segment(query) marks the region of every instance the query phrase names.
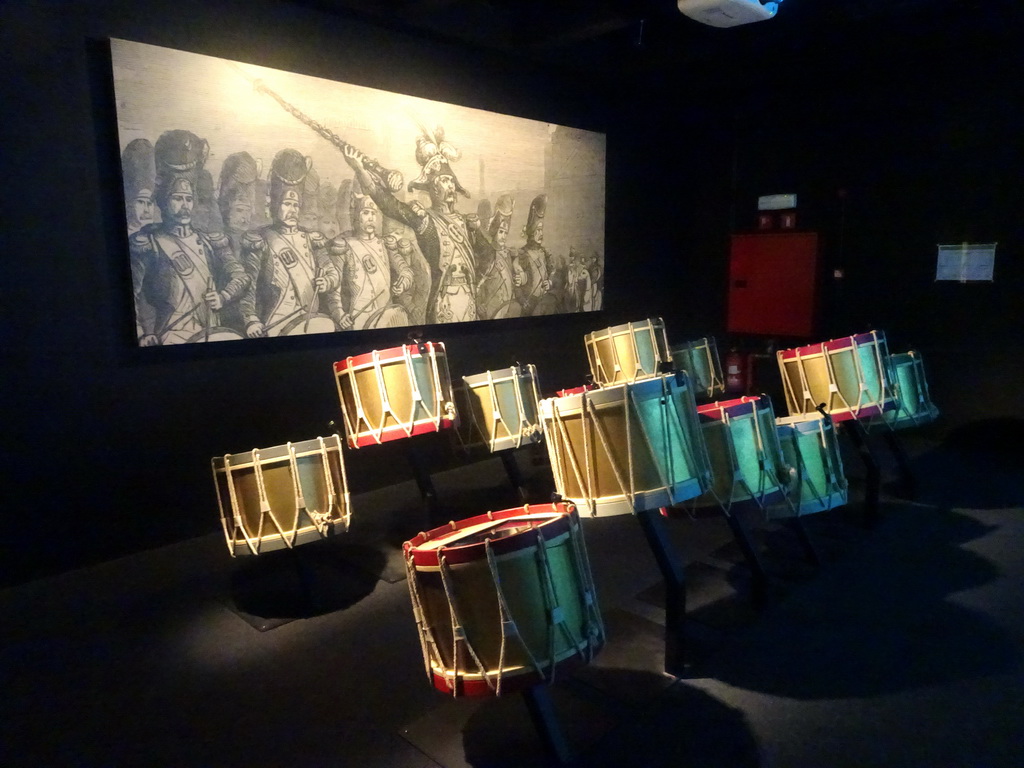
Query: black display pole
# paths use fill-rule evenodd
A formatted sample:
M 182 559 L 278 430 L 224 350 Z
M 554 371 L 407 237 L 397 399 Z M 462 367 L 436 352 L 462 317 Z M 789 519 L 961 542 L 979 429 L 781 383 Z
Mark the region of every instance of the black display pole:
M 901 441 L 895 431 L 890 428 L 885 431 L 885 437 L 890 449 L 896 460 L 900 473 L 901 483 L 900 487 L 903 498 L 911 500 L 915 499 L 917 495 L 917 487 L 916 478 L 910 467 L 909 459 Z
M 657 508 L 637 512 L 636 515 L 660 570 L 664 581 L 666 618 L 665 632 L 664 670 L 667 674 L 681 678 L 685 673 L 685 640 L 684 635 L 686 606 L 685 574 L 682 563 L 669 542 L 662 509 Z
M 865 469 L 865 481 L 864 524 L 868 527 L 872 527 L 880 521 L 879 504 L 881 477 L 878 463 L 875 458 L 868 443 L 866 430 L 857 418 L 841 422 L 840 426 L 847 427 L 842 431 L 848 434 L 858 454 Z M 824 413 L 823 404 L 818 408 Z
M 755 602 L 762 602 L 768 594 L 768 576 L 747 532 L 737 515 L 722 509 L 723 514 L 751 572 L 752 578 L 752 591 Z
M 554 757 L 560 763 L 567 763 L 570 757 L 570 752 L 568 744 L 554 711 L 549 688 L 545 682 L 526 688 L 523 692 L 523 697 L 532 720 L 539 734 L 546 751 Z
M 523 480 L 514 452 L 514 448 L 501 450 L 496 452 L 500 458 L 509 481 L 512 487 L 518 494 L 521 501 L 525 504 L 528 500 L 528 495 Z

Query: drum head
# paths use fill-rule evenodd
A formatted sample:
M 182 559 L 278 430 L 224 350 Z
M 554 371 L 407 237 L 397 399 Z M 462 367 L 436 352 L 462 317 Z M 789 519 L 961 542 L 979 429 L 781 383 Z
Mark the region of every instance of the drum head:
M 204 329 L 187 337 L 176 337 L 176 333 L 172 332 L 165 337 L 163 344 L 190 343 L 195 343 L 244 339 L 244 335 L 232 329 L 218 326 L 214 326 L 207 329 Z
M 389 304 L 375 312 L 369 317 L 364 327 L 371 328 L 403 327 L 411 324 L 407 310 L 402 306 L 395 304 Z
M 487 319 L 498 319 L 520 317 L 523 315 L 522 305 L 516 300 L 510 300 L 501 305 L 491 314 L 487 315 Z
M 325 315 L 315 314 L 307 320 L 305 316 L 296 317 L 281 327 L 280 331 L 268 334 L 275 336 L 292 336 L 323 333 L 334 333 L 336 329 L 333 319 Z

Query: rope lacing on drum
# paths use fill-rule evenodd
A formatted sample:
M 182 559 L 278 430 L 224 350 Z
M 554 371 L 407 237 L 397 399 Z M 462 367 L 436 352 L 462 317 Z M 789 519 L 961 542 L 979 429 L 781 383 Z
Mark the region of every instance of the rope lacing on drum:
M 431 679 L 433 667 L 443 671 L 445 665 L 442 655 L 427 623 L 424 608 L 424 602 L 419 590 L 419 584 L 412 551 L 410 550 L 405 558 L 405 562 L 412 606 L 421 646 L 427 678 Z
M 549 445 L 554 454 L 553 469 L 556 475 L 557 484 L 563 491 L 568 489 L 564 473 L 565 459 L 567 455 L 574 476 L 584 498 L 579 501 L 585 501 L 589 508 L 592 517 L 597 515 L 596 500 L 592 492 L 594 490 L 591 481 L 590 456 L 588 434 L 585 423 L 581 424 L 583 435 L 583 450 L 585 462 L 585 476 L 580 470 L 578 459 L 573 451 L 566 426 L 560 412 L 557 399 L 551 399 L 552 417 L 559 439 L 555 440 L 549 440 Z M 582 401 L 586 402 L 586 393 L 580 396 Z
M 570 520 L 570 541 L 575 555 L 574 562 L 583 600 L 585 613 L 584 630 L 587 637 L 586 650 L 586 661 L 589 663 L 603 643 L 605 638 L 603 621 L 598 607 L 596 591 L 590 566 L 588 554 L 580 524 L 575 520 Z
M 594 429 L 606 454 L 610 460 L 610 465 L 621 492 L 627 499 L 631 508 L 635 509 L 634 498 L 635 500 L 631 437 L 631 424 L 629 418 L 629 409 L 625 407 L 625 401 L 623 401 L 625 414 L 625 425 L 628 461 L 627 470 L 629 474 L 628 483 L 623 479 L 621 471 L 612 457 L 611 442 L 603 426 L 597 417 L 597 410 L 586 392 L 583 396 L 584 411 L 593 419 Z M 587 434 L 586 429 L 583 434 Z
M 309 519 L 314 522 L 308 513 L 300 482 L 298 465 L 293 443 L 289 441 L 286 445 L 289 460 L 294 496 L 295 514 L 291 529 L 290 538 L 282 532 L 282 537 L 288 548 L 293 548 L 299 525 L 299 519 L 302 513 L 306 512 Z
M 392 414 L 406 437 L 410 437 L 413 432 L 418 410 L 424 406 L 423 399 L 415 373 L 412 357 L 412 345 L 403 344 L 402 349 L 406 372 L 409 380 L 411 395 L 411 402 L 407 422 L 399 418 L 396 414 Z
M 491 574 L 498 605 L 501 628 L 501 641 L 499 649 L 498 670 L 496 686 L 492 687 L 497 696 L 501 696 L 501 686 L 505 664 L 505 657 L 507 645 L 510 638 L 517 638 L 521 648 L 529 660 L 531 666 L 541 678 L 545 679 L 544 672 L 522 635 L 508 605 L 502 585 L 496 557 L 491 546 L 491 541 L 488 537 L 485 541 L 485 551 L 487 563 Z M 523 508 L 528 512 L 528 506 Z
M 235 547 L 237 540 L 237 532 L 241 528 L 243 537 L 248 542 L 247 536 L 242 524 L 242 518 L 230 467 L 231 454 L 226 454 L 223 459 L 226 482 L 232 513 L 230 525 L 224 510 L 217 474 L 216 459 L 211 460 L 222 525 L 232 558 L 236 556 Z
M 258 554 L 259 545 L 262 541 L 264 522 L 267 517 L 270 516 L 270 509 L 269 500 L 266 491 L 262 469 L 261 461 L 258 449 L 253 449 L 251 453 L 252 457 L 254 474 L 256 480 L 260 509 L 259 525 L 256 538 L 257 540 L 257 548 L 253 550 L 253 554 Z
M 260 489 L 261 515 L 261 521 L 264 516 L 268 517 L 276 530 L 278 535 L 286 547 L 290 549 L 294 547 L 295 523 L 292 526 L 292 539 L 289 539 L 289 535 L 281 524 L 269 503 L 269 496 L 266 492 L 265 485 L 265 481 L 262 469 L 262 464 L 258 462 L 258 456 L 256 451 L 254 451 L 254 458 L 257 462 L 256 467 L 255 466 L 258 485 Z M 293 471 L 293 483 L 297 478 L 295 472 L 294 467 L 290 467 Z M 287 443 L 290 451 L 291 443 Z M 296 510 L 296 523 L 298 515 Z
M 434 391 L 433 414 L 432 422 L 434 431 L 438 431 L 443 417 L 454 418 L 449 413 L 446 406 L 450 405 L 454 411 L 454 404 L 450 402 L 445 405 L 442 394 L 443 390 L 440 375 L 440 367 L 438 361 L 438 356 L 433 342 L 427 342 L 426 346 L 428 350 Z M 450 375 L 447 371 L 446 355 L 443 359 L 446 367 L 446 381 L 450 381 Z
M 439 570 L 441 579 L 448 602 L 453 639 L 452 656 L 452 671 L 445 670 L 443 674 L 451 689 L 454 697 L 458 695 L 458 685 L 460 677 L 458 649 L 460 642 L 467 651 L 481 677 L 492 691 L 496 690 L 496 683 L 486 669 L 477 652 L 470 641 L 461 618 L 457 600 L 452 587 L 450 568 L 443 552 L 438 554 Z M 500 669 L 497 679 L 500 683 Z

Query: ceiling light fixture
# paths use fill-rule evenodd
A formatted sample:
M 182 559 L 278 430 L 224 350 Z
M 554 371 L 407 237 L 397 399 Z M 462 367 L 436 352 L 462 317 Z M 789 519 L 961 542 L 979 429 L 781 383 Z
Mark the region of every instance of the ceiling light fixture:
M 763 3 L 759 0 L 677 0 L 678 9 L 685 15 L 694 20 L 707 25 L 724 28 L 766 20 L 774 17 L 778 9 L 778 2 L 769 2 Z

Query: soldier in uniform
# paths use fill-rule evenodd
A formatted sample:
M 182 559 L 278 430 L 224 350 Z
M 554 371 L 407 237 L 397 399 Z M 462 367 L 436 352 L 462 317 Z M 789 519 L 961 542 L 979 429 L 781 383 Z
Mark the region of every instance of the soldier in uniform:
M 204 233 L 191 226 L 196 200 L 196 180 L 209 152 L 208 143 L 186 130 L 172 130 L 161 135 L 155 146 L 156 186 L 154 197 L 161 214 L 161 222 L 144 226 L 129 239 L 134 282 L 137 287 L 137 316 L 141 325 L 140 344 L 145 346 L 214 340 L 241 336 L 220 327 L 219 313 L 239 301 L 249 285 L 244 269 L 234 256 L 228 238 L 221 233 Z
M 135 139 L 128 144 L 122 154 L 122 164 L 128 233 L 132 235 L 144 226 L 153 222 L 154 204 L 152 197 L 156 174 L 154 148 L 148 139 Z
M 559 310 L 557 296 L 552 292 L 555 267 L 553 256 L 543 247 L 543 229 L 546 206 L 546 194 L 540 194 L 532 201 L 524 233 L 527 242 L 520 250 L 516 259 L 515 268 L 518 291 L 518 298 L 522 306 L 524 315 L 528 316 L 554 313 Z
M 240 258 L 243 239 L 246 233 L 253 228 L 253 218 L 256 207 L 256 183 L 260 169 L 259 163 L 247 152 L 239 152 L 228 156 L 221 167 L 218 204 L 227 235 L 235 252 Z
M 565 307 L 566 311 L 573 312 L 590 311 L 595 309 L 594 302 L 592 279 L 589 271 L 584 263 L 583 257 L 575 248 L 570 247 L 568 259 L 567 281 Z
M 369 195 L 351 194 L 350 219 L 353 223 L 353 229 L 338 236 L 332 241 L 330 250 L 331 258 L 340 273 L 340 293 L 341 312 L 339 326 L 343 330 L 376 327 L 381 316 L 378 312 L 392 303 L 392 297 L 398 297 L 412 286 L 413 274 L 409 264 L 400 252 L 394 237 L 388 248 L 378 234 L 378 208 Z M 409 316 L 401 309 L 407 323 Z
M 478 304 L 480 308 L 480 319 L 496 319 L 521 315 L 521 306 L 515 298 L 516 285 L 513 266 L 514 254 L 507 246 L 507 237 L 514 208 L 514 196 L 507 194 L 499 197 L 488 227 L 488 231 L 493 251 L 486 260 L 481 260 L 481 273 L 477 289 Z
M 328 242 L 321 233 L 308 231 L 299 226 L 305 178 L 311 167 L 311 160 L 294 149 L 284 149 L 275 156 L 270 171 L 270 209 L 273 223 L 257 231 L 248 233 L 243 240 L 243 262 L 252 282 L 251 287 L 242 300 L 246 336 L 251 338 L 333 330 L 341 316 L 336 316 L 332 323 L 321 307 L 321 296 L 339 288 L 338 273 L 327 254 Z
M 384 181 L 364 168 L 364 155 L 349 144 L 344 150 L 344 157 L 355 172 L 360 185 L 386 216 L 409 226 L 415 234 L 420 249 L 429 267 L 431 284 L 426 309 L 426 323 L 447 323 L 478 319 L 476 292 L 477 277 L 476 250 L 483 240 L 477 214 L 464 215 L 456 211 L 457 195 L 469 196 L 452 171 L 450 161 L 458 158 L 459 152 L 444 139 L 443 129 L 437 128 L 433 137 L 425 133 L 417 138 L 416 158 L 421 167 L 420 176 L 408 184 L 408 191 L 419 190 L 429 193 L 431 204 L 427 209 L 417 202 L 406 203 L 397 199 Z

